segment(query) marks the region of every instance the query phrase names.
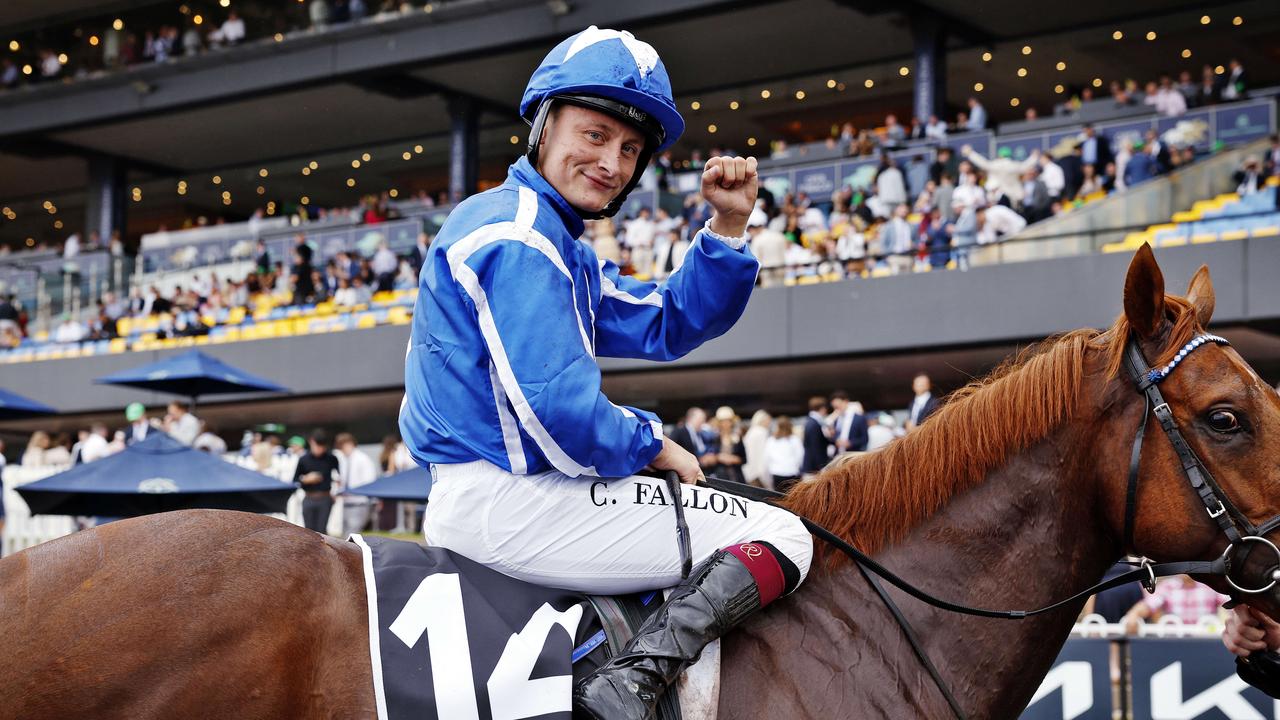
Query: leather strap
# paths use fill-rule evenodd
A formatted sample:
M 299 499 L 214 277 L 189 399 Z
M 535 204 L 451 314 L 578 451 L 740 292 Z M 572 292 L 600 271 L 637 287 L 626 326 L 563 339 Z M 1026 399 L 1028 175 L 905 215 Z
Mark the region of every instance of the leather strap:
M 691 542 L 690 532 L 685 515 L 681 497 L 681 484 L 677 473 L 670 471 L 664 473 L 664 478 L 673 503 L 676 519 L 677 541 L 681 559 L 681 580 L 687 579 L 691 573 L 692 565 Z

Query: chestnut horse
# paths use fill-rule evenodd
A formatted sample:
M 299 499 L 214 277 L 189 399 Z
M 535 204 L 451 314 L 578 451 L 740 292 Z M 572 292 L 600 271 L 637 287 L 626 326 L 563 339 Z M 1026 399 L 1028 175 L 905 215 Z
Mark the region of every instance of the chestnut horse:
M 1144 246 L 1132 262 L 1124 288 L 1124 313 L 1109 330 L 1069 332 L 953 395 L 939 412 L 913 434 L 797 486 L 785 504 L 836 532 L 931 594 L 969 605 L 1023 609 L 1043 606 L 1088 587 L 1125 551 L 1163 560 L 1212 559 L 1227 543 L 1189 487 L 1167 438 L 1153 433 L 1144 444 L 1132 547 L 1123 547 L 1126 481 L 1131 442 L 1144 412 L 1144 401 L 1120 369 L 1125 340 L 1133 334 L 1147 357 L 1161 364 L 1209 323 L 1215 299 L 1206 269 L 1196 273 L 1186 299 L 1166 295 L 1152 252 Z M 56 718 L 374 718 L 375 713 L 360 554 L 356 547 L 269 518 L 219 511 L 185 511 L 119 522 L 34 547 L 0 562 L 0 719 L 42 720 Z M 951 711 L 886 610 L 854 567 L 829 553 L 800 589 L 723 640 L 719 718 L 948 717 Z M 1280 512 L 1280 399 L 1231 348 L 1214 345 L 1195 351 L 1161 387 L 1189 443 L 1238 508 L 1254 523 Z M 967 714 L 974 718 L 1014 718 L 1025 708 L 1069 633 L 1079 606 L 1015 622 L 947 614 L 893 592 Z M 1280 617 L 1280 593 L 1242 598 L 1273 617 Z

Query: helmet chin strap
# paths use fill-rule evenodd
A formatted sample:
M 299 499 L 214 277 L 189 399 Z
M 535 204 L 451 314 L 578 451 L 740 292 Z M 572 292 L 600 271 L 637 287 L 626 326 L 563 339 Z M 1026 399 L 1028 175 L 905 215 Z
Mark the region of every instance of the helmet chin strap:
M 585 210 L 569 203 L 582 220 L 592 220 L 613 217 L 622 209 L 629 194 L 638 183 L 654 152 L 652 140 L 646 138 L 645 147 L 637 158 L 636 168 L 629 181 L 618 195 L 603 208 L 597 211 Z M 556 97 L 548 97 L 540 104 L 533 118 L 530 122 L 531 128 L 525 154 L 535 171 L 541 172 L 538 168 L 539 150 L 547 118 Z

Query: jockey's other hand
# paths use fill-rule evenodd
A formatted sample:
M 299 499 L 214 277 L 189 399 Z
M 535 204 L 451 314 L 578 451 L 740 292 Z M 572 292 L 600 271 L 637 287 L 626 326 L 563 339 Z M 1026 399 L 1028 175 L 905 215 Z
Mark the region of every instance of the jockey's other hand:
M 1227 618 L 1226 625 L 1223 635 L 1223 642 L 1227 649 L 1237 656 L 1246 657 L 1252 652 L 1280 648 L 1280 624 L 1244 605 L 1238 605 L 1232 609 Z
M 668 437 L 663 436 L 663 448 L 650 464 L 655 468 L 661 470 L 668 470 L 676 472 L 682 484 L 695 484 L 704 477 L 698 458 Z
M 755 206 L 759 183 L 756 157 L 743 158 L 715 157 L 707 161 L 701 180 L 701 194 L 715 211 L 710 222 L 712 232 L 723 236 L 737 238 L 745 234 L 748 219 Z

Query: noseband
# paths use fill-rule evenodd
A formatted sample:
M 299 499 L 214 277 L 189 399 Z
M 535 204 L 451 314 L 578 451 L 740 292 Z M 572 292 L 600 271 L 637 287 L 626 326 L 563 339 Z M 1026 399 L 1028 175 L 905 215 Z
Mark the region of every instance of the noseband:
M 1136 340 L 1130 338 L 1126 344 L 1124 362 L 1127 372 L 1144 398 L 1145 405 L 1142 420 L 1133 443 L 1127 484 L 1124 527 L 1125 549 L 1134 549 L 1134 533 L 1141 452 L 1148 418 L 1153 413 L 1171 443 L 1186 478 L 1207 512 L 1227 538 L 1229 543 L 1222 555 L 1227 571 L 1223 576 L 1234 589 L 1243 594 L 1257 594 L 1271 590 L 1280 578 L 1280 548 L 1264 537 L 1280 526 L 1280 514 L 1256 527 L 1232 502 L 1186 441 L 1168 404 L 1164 399 L 1158 387 L 1193 351 L 1207 344 L 1229 346 L 1227 339 L 1211 334 L 1201 334 L 1191 340 L 1163 367 L 1150 368 Z M 1236 583 L 1229 574 L 1233 566 L 1242 568 L 1252 549 L 1259 545 L 1267 547 L 1277 559 L 1270 572 L 1270 582 L 1259 588 L 1246 588 Z

